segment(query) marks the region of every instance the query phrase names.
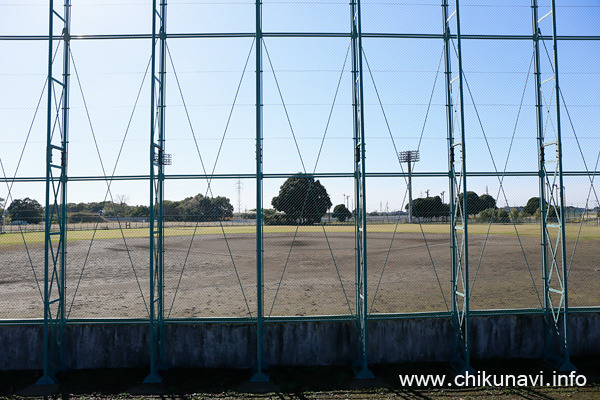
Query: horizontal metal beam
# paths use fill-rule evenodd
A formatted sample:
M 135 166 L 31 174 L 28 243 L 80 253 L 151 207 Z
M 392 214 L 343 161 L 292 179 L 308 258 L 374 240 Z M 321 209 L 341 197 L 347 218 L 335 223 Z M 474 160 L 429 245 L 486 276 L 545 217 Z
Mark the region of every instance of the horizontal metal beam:
M 247 174 L 216 174 L 212 175 L 198 174 L 165 175 L 165 179 L 170 180 L 190 180 L 199 179 L 203 180 L 224 179 L 255 179 L 256 175 L 252 173 Z M 325 172 L 323 173 L 304 174 L 292 173 L 270 173 L 263 174 L 263 178 L 268 179 L 280 179 L 298 176 L 308 176 L 316 178 L 353 178 L 355 174 L 351 172 L 345 173 Z M 76 182 L 107 181 L 146 180 L 151 178 L 147 175 L 121 175 L 112 177 L 98 176 L 72 176 L 68 178 L 69 181 Z M 465 174 L 470 177 L 539 177 L 539 171 L 517 171 L 509 172 L 477 171 L 472 171 Z M 368 172 L 364 175 L 368 178 L 383 178 L 408 177 L 408 172 Z M 38 176 L 39 177 L 20 177 L 10 178 L 0 177 L 0 182 L 18 183 L 35 182 L 45 182 L 46 178 Z M 412 178 L 441 177 L 448 178 L 448 171 L 442 172 L 411 172 Z M 589 176 L 600 175 L 600 171 L 564 171 L 564 176 Z M 55 177 L 53 181 L 59 181 L 59 177 Z
M 346 32 L 264 32 L 262 37 L 315 38 L 339 38 L 341 37 L 350 38 L 352 33 Z M 255 33 L 245 32 L 231 33 L 171 33 L 166 35 L 168 39 L 220 38 L 251 38 L 255 37 Z M 132 34 L 76 35 L 70 36 L 70 40 L 112 40 L 151 39 L 153 35 L 149 34 Z M 363 38 L 386 38 L 409 39 L 444 39 L 443 34 L 422 34 L 400 33 L 362 33 Z M 534 40 L 534 35 L 461 35 L 461 40 Z M 0 41 L 16 41 L 20 40 L 31 41 L 48 40 L 48 35 L 0 35 Z M 559 40 L 584 41 L 595 41 L 600 40 L 600 36 L 576 36 L 564 35 L 555 37 Z M 538 36 L 542 40 L 552 40 L 552 36 Z M 450 35 L 451 38 L 456 38 L 456 35 Z
M 174 318 L 166 319 L 165 323 L 170 325 L 183 324 L 210 324 L 255 323 L 257 318 L 231 317 L 224 317 L 216 318 Z M 297 316 L 281 317 L 265 317 L 265 323 L 297 322 L 312 321 L 355 321 L 357 317 L 350 315 L 342 315 L 335 315 Z M 446 311 L 440 311 L 438 312 L 398 313 L 382 314 L 371 314 L 368 316 L 369 320 L 383 320 L 417 318 L 447 318 L 450 314 Z M 66 321 L 66 325 L 97 324 L 147 324 L 149 319 L 139 318 L 101 318 L 87 319 L 70 319 Z M 530 309 L 511 309 L 477 310 L 471 312 L 473 316 L 512 315 L 543 315 L 544 311 L 540 308 L 532 308 Z M 5 325 L 43 325 L 43 319 L 35 318 L 30 319 L 0 319 L 0 326 Z M 595 313 L 600 312 L 600 307 L 570 307 L 571 313 Z

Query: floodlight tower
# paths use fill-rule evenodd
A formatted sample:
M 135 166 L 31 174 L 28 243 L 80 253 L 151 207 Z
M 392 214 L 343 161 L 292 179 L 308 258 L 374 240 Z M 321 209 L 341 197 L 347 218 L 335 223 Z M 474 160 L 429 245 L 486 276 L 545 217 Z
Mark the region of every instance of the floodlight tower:
M 413 207 L 412 194 L 412 164 L 420 161 L 420 154 L 419 150 L 412 150 L 407 151 L 403 151 L 399 152 L 398 157 L 400 162 L 406 162 L 408 166 L 408 182 L 409 204 L 409 223 L 412 223 L 412 211 Z

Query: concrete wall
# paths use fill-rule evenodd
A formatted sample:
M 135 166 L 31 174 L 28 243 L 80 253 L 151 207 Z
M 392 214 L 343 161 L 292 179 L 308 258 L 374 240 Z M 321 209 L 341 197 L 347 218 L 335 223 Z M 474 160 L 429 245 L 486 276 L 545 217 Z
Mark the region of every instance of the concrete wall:
M 264 358 L 267 365 L 350 365 L 357 355 L 356 327 L 353 322 L 332 321 L 328 322 L 294 322 L 265 324 L 264 341 Z M 174 324 L 166 326 L 164 347 L 167 362 L 170 367 L 216 367 L 249 368 L 255 364 L 256 348 L 256 329 L 254 324 Z M 66 366 L 70 369 L 123 367 L 148 367 L 149 361 L 147 324 L 69 324 L 66 329 Z M 449 361 L 452 339 L 451 324 L 447 318 L 423 318 L 419 319 L 375 320 L 369 323 L 369 359 L 371 363 L 395 363 L 407 361 Z M 471 348 L 473 358 L 535 358 L 542 354 L 544 343 L 544 324 L 542 315 L 471 317 Z M 43 329 L 41 325 L 1 325 L 0 330 L 0 370 L 42 369 L 42 351 Z M 600 313 L 595 313 L 570 314 L 571 350 L 573 355 L 600 355 Z

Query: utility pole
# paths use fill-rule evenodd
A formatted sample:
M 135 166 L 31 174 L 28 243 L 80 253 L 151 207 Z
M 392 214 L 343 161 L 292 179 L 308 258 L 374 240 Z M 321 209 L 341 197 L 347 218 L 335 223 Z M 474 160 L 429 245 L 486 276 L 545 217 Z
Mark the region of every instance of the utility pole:
M 3 204 L 2 220 L 2 224 L 0 232 L 0 234 L 4 234 L 5 233 L 6 217 L 6 201 L 4 205 Z
M 441 194 L 442 203 L 444 203 L 444 197 L 445 191 L 443 191 L 439 194 Z
M 237 201 L 239 218 L 241 219 L 242 217 L 241 196 L 242 189 L 243 187 L 243 183 L 239 177 L 236 182 L 237 197 Z

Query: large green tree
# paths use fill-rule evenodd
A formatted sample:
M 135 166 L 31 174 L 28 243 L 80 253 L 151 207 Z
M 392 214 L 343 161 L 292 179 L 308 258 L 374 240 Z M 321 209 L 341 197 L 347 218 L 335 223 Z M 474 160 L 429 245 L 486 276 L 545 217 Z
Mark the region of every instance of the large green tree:
M 441 198 L 438 195 L 433 197 L 419 198 L 413 200 L 413 205 L 412 212 L 413 216 L 421 218 L 433 218 L 444 217 L 449 216 L 450 212 L 449 205 L 442 202 Z M 408 208 L 408 205 L 405 207 Z
M 44 213 L 44 210 L 40 203 L 35 200 L 31 199 L 27 197 L 23 199 L 15 199 L 7 209 L 7 211 L 10 215 L 12 221 L 22 221 L 35 224 L 42 222 Z
M 475 192 L 471 191 L 466 191 L 467 199 L 467 215 L 474 215 L 479 213 L 485 209 L 482 207 L 482 203 L 479 196 Z M 463 202 L 464 204 L 463 195 L 464 194 L 460 193 L 458 199 L 461 210 L 464 210 Z
M 538 197 L 533 197 L 528 200 L 528 201 L 523 209 L 523 212 L 528 214 L 533 216 L 540 207 L 540 198 Z
M 541 202 L 539 197 L 533 197 L 528 200 L 527 205 L 523 208 L 523 212 L 532 215 L 539 217 L 540 210 L 541 206 Z M 544 202 L 544 207 L 545 205 L 547 217 L 549 221 L 556 221 L 560 214 L 560 210 L 556 208 L 556 207 L 552 205 L 548 205 L 548 203 Z
M 481 211 L 489 209 L 495 209 L 497 208 L 496 201 L 491 195 L 487 194 L 484 194 L 479 197 L 479 203 Z
M 320 222 L 322 217 L 332 205 L 330 198 L 325 188 L 318 180 L 314 181 L 314 177 L 298 174 L 289 178 L 281 185 L 279 195 L 273 198 L 271 203 L 274 208 L 279 211 L 284 212 L 289 219 L 304 224 L 310 224 Z
M 215 221 L 233 217 L 234 209 L 228 198 L 219 196 L 219 197 L 212 198 L 206 197 L 201 194 L 197 194 L 196 196 L 184 199 L 178 207 L 175 207 L 180 209 L 180 219 L 186 221 Z
M 332 216 L 338 220 L 340 222 L 344 222 L 352 217 L 352 215 L 351 211 L 347 209 L 347 207 L 343 204 L 339 204 L 334 207 L 334 208 Z

